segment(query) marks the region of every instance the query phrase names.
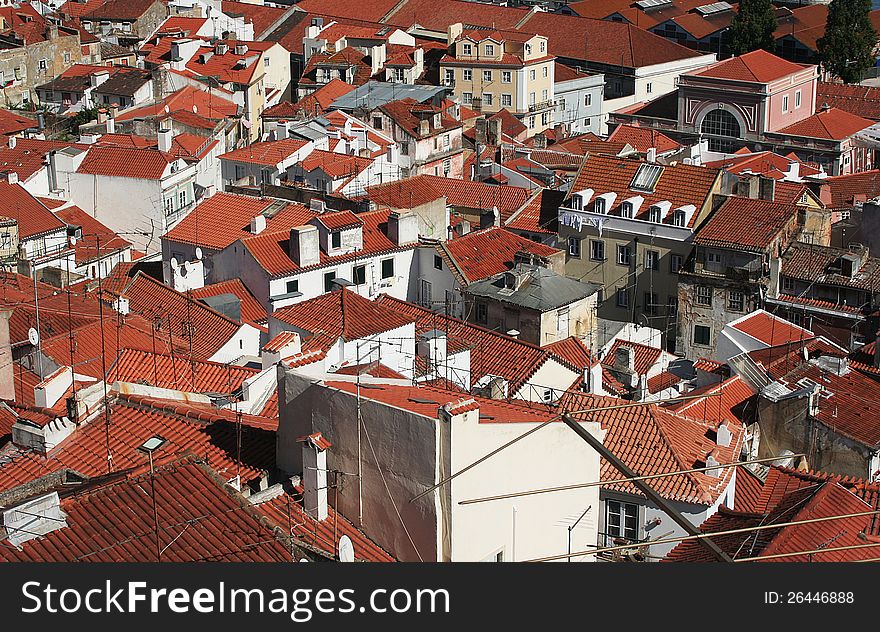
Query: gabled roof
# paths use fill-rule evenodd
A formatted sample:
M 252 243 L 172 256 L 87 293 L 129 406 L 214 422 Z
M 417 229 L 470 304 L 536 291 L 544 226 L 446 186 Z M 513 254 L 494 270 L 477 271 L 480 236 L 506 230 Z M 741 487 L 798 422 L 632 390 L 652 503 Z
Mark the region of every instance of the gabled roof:
M 797 220 L 799 210 L 796 204 L 775 202 L 759 199 L 740 197 L 729 197 L 699 230 L 694 238 L 696 244 L 755 252 L 763 252 L 772 245 L 774 241 L 791 231 Z
M 232 100 L 232 94 L 227 99 L 217 90 L 210 92 L 188 85 L 156 102 L 146 104 L 125 110 L 116 117 L 117 121 L 124 121 L 141 118 L 157 118 L 161 119 L 183 115 L 194 117 L 204 120 L 212 120 L 216 122 L 227 117 L 235 117 L 238 111 L 238 107 Z
M 161 180 L 169 166 L 175 159 L 171 154 L 167 154 L 154 149 L 137 149 L 106 145 L 96 145 L 91 147 L 77 170 L 77 173 L 114 177 L 153 180 Z
M 448 263 L 453 263 L 450 267 L 453 272 L 465 285 L 485 279 L 513 268 L 516 263 L 516 255 L 521 252 L 531 254 L 544 258 L 560 253 L 560 250 L 525 238 L 504 228 L 493 227 L 486 229 L 472 232 L 450 241 L 439 243 L 437 247 Z
M 0 135 L 10 135 L 18 133 L 28 129 L 37 127 L 37 121 L 26 116 L 4 109 L 0 109 Z
M 596 196 L 610 192 L 618 194 L 614 204 L 606 210 L 608 215 L 620 215 L 622 202 L 633 196 L 642 196 L 644 200 L 634 218 L 648 220 L 650 205 L 668 200 L 671 204 L 670 210 L 692 204 L 697 210 L 691 215 L 689 227 L 693 229 L 700 210 L 704 207 L 720 178 L 721 170 L 685 164 L 667 165 L 654 165 L 638 160 L 588 154 L 570 190 L 574 193 L 593 188 Z M 652 192 L 632 189 L 631 185 L 637 173 L 649 165 L 661 170 Z M 674 213 L 669 212 L 662 223 L 674 224 Z M 589 208 L 594 206 L 591 200 Z
M 239 300 L 241 322 L 256 323 L 264 323 L 267 318 L 267 311 L 262 305 L 249 291 L 240 279 L 236 278 L 207 285 L 192 291 L 192 297 L 201 300 L 224 295 L 232 295 Z
M 309 172 L 320 169 L 326 174 L 334 179 L 339 179 L 354 176 L 369 168 L 373 163 L 373 159 L 346 154 L 316 149 L 309 154 L 300 164 L 303 170 Z
M 870 516 L 857 517 L 783 526 L 778 529 L 753 530 L 714 537 L 712 541 L 734 559 L 760 558 L 766 556 L 780 556 L 766 561 L 797 562 L 843 562 L 876 558 L 876 550 L 871 548 L 858 548 L 823 551 L 810 554 L 797 554 L 802 551 L 814 551 L 865 544 L 858 536 L 870 523 Z M 871 510 L 868 504 L 837 483 L 827 482 L 801 488 L 786 494 L 775 507 L 764 512 L 739 512 L 723 507 L 699 527 L 703 533 L 732 530 L 802 521 L 812 519 L 867 512 Z M 677 562 L 717 561 L 699 541 L 689 540 L 681 543 L 667 555 L 664 561 Z
M 321 337 L 331 343 L 340 337 L 347 341 L 351 341 L 375 335 L 405 326 L 413 321 L 396 311 L 363 297 L 343 287 L 342 289 L 324 294 L 318 297 L 279 309 L 272 314 L 272 318 L 310 333 L 312 336 Z
M 628 465 L 642 475 L 658 474 L 704 467 L 706 458 L 712 452 L 719 463 L 729 463 L 737 460 L 742 438 L 742 425 L 736 418 L 724 420 L 734 437 L 728 446 L 720 446 L 714 441 L 718 420 L 704 420 L 703 416 L 692 418 L 656 405 L 623 408 L 573 415 L 577 419 L 600 422 L 606 431 L 604 444 Z M 684 474 L 658 479 L 652 482 L 653 488 L 667 499 L 709 506 L 725 492 L 733 476 L 732 468 L 724 468 L 718 478 L 703 472 Z M 621 400 L 582 393 L 566 393 L 560 400 L 560 410 L 573 411 L 619 404 Z M 609 481 L 621 478 L 621 473 L 603 458 L 600 473 L 602 480 Z M 641 495 L 632 483 L 606 483 L 605 489 Z
M 75 494 L 62 492 L 61 509 L 66 515 L 65 524 L 40 537 L 25 542 L 18 548 L 7 546 L 0 548 L 0 560 L 25 562 L 156 562 L 157 538 L 163 562 L 223 561 L 230 562 L 290 562 L 292 557 L 290 550 L 263 521 L 260 514 L 247 500 L 226 488 L 224 479 L 202 462 L 190 457 L 156 467 L 153 474 L 141 467 L 132 472 L 123 472 L 80 485 Z M 155 508 L 144 490 L 145 486 L 155 490 Z
M 649 371 L 660 359 L 663 353 L 662 349 L 638 343 L 617 339 L 611 346 L 603 359 L 603 365 L 616 367 L 617 353 L 621 347 L 630 347 L 634 353 L 634 369 L 637 374 L 642 375 L 646 375 Z
M 810 164 L 799 161 L 796 156 L 784 156 L 768 151 L 734 154 L 723 159 L 704 163 L 707 167 L 720 168 L 737 175 L 748 173 L 770 176 L 778 181 L 785 177 L 792 163 L 798 163 L 798 176 L 802 177 L 814 175 L 821 173 L 819 169 Z
M 46 168 L 46 157 L 50 151 L 71 147 L 84 149 L 88 146 L 58 141 L 53 141 L 25 138 L 15 138 L 15 148 L 10 148 L 8 143 L 0 147 L 0 171 L 12 171 L 18 174 L 19 180 L 25 181 L 41 170 Z
M 652 147 L 659 154 L 676 151 L 682 148 L 681 144 L 661 132 L 652 128 L 642 127 L 635 125 L 619 125 L 608 137 L 608 142 L 624 142 L 635 148 L 638 152 L 644 154 Z
M 0 212 L 3 216 L 17 220 L 19 227 L 19 235 L 22 240 L 36 237 L 65 229 L 65 223 L 59 219 L 42 203 L 19 184 L 13 184 L 0 180 L 0 199 L 4 200 Z
M 880 119 L 880 87 L 822 82 L 817 83 L 816 101 L 818 106 L 828 105 L 833 108 L 839 109 L 854 115 L 876 121 Z
M 83 15 L 83 19 L 135 20 L 139 18 L 160 0 L 107 0 L 103 4 Z
M 760 49 L 716 63 L 703 70 L 693 73 L 694 76 L 758 83 L 769 83 L 803 71 L 807 66 L 794 63 L 761 49 Z
M 411 98 L 407 98 L 399 100 L 388 102 L 378 108 L 407 134 L 412 137 L 418 139 L 428 137 L 463 126 L 461 122 L 454 119 L 439 108 L 423 104 Z M 441 122 L 440 126 L 435 126 L 432 115 L 428 120 L 428 128 L 423 135 L 420 125 L 421 120 L 415 112 L 427 112 L 431 115 L 441 113 Z
M 306 146 L 310 142 L 302 139 L 287 138 L 280 140 L 260 142 L 225 153 L 219 157 L 222 159 L 267 166 L 275 166 L 287 159 Z
M 74 247 L 76 264 L 82 265 L 94 260 L 131 247 L 131 243 L 119 236 L 95 218 L 76 206 L 71 205 L 56 209 L 54 205 L 60 202 L 56 200 L 44 199 L 43 204 L 53 208 L 56 216 L 68 226 L 79 226 L 82 230 L 82 236 L 76 240 Z
M 129 382 L 190 393 L 201 393 L 222 394 L 231 397 L 241 388 L 243 382 L 259 373 L 258 369 L 200 360 L 193 360 L 141 350 L 123 349 L 113 363 L 108 372 L 114 381 Z
M 329 110 L 332 102 L 352 91 L 355 87 L 335 77 L 329 82 L 295 103 L 283 102 L 265 110 L 262 115 L 263 119 L 286 118 L 294 116 L 299 113 L 311 116 L 324 114 Z
M 206 457 L 217 472 L 227 481 L 240 474 L 243 484 L 259 478 L 274 466 L 274 432 L 242 427 L 241 464 L 237 463 L 237 437 L 235 415 L 216 409 L 216 413 L 178 401 L 142 401 L 135 396 L 118 396 L 110 405 L 109 417 L 112 430 L 109 437 L 113 471 L 148 465 L 148 455 L 137 448 L 156 434 L 167 440 L 154 458 L 191 453 Z M 0 490 L 5 491 L 50 473 L 69 468 L 85 476 L 92 477 L 106 474 L 108 467 L 108 451 L 105 421 L 101 419 L 81 425 L 46 456 L 27 450 L 7 449 L 0 463 Z
M 867 256 L 853 277 L 843 275 L 838 263 L 842 256 L 855 254 L 847 249 L 793 242 L 782 256 L 781 275 L 823 285 L 831 285 L 873 291 L 880 287 L 880 259 Z M 866 305 L 851 305 L 851 307 L 858 308 L 866 307 Z
M 241 238 L 250 236 L 250 220 L 258 215 L 266 215 L 266 231 L 270 232 L 307 223 L 316 213 L 297 203 L 279 203 L 277 200 L 225 193 L 218 193 L 203 201 L 189 212 L 190 213 L 161 238 L 169 241 L 196 245 L 214 250 L 222 250 Z
M 728 326 L 748 335 L 770 347 L 776 347 L 790 342 L 807 340 L 817 337 L 813 333 L 786 320 L 762 310 L 758 310 L 732 322 Z
M 809 117 L 777 131 L 777 134 L 842 141 L 863 130 L 873 125 L 875 122 L 836 108 L 830 108 L 821 111 Z
M 827 186 L 830 191 L 831 197 L 830 208 L 851 208 L 862 202 L 880 195 L 880 170 L 875 170 L 868 171 L 846 175 L 827 177 L 822 180 L 822 184 Z
M 142 316 L 151 322 L 160 319 L 167 323 L 165 327 L 170 327 L 173 334 L 185 338 L 192 348 L 193 354 L 196 358 L 209 358 L 227 343 L 239 331 L 240 324 L 214 310 L 197 300 L 163 284 L 139 271 L 122 293 L 128 298 L 131 311 Z

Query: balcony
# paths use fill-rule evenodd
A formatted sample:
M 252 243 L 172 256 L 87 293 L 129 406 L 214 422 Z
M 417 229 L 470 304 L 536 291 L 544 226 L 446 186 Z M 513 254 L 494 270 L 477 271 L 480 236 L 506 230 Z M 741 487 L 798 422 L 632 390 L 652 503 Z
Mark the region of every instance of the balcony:
M 556 99 L 551 99 L 531 104 L 527 107 L 529 112 L 534 112 L 552 108 L 555 108 L 560 102 Z

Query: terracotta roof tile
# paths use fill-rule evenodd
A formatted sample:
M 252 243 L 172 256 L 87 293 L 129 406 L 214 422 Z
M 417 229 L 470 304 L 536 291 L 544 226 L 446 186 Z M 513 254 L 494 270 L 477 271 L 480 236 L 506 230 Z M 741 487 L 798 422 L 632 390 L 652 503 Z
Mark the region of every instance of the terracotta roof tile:
M 298 139 L 289 138 L 280 140 L 255 143 L 251 145 L 222 154 L 219 158 L 223 159 L 268 166 L 275 166 L 305 147 L 309 141 Z
M 603 360 L 603 364 L 614 366 L 616 361 L 618 350 L 622 347 L 629 347 L 633 349 L 634 353 L 634 370 L 640 375 L 646 375 L 653 365 L 658 362 L 663 352 L 662 349 L 619 339 L 612 344 Z
M 445 257 L 453 262 L 452 268 L 468 284 L 514 268 L 517 253 L 523 252 L 546 258 L 559 253 L 558 249 L 527 239 L 503 228 L 493 227 L 484 230 L 474 231 L 451 241 L 440 243 L 439 247 Z M 485 253 L 493 253 L 488 258 Z
M 77 170 L 77 173 L 116 177 L 155 180 L 161 179 L 174 159 L 169 155 L 153 149 L 138 149 L 113 146 L 102 146 L 96 145 L 90 149 Z
M 816 99 L 819 106 L 827 105 L 867 119 L 880 120 L 880 87 L 819 82 L 817 86 L 817 92 Z
M 757 252 L 762 252 L 768 248 L 778 239 L 793 231 L 797 222 L 798 208 L 795 204 L 774 202 L 758 199 L 738 197 L 730 197 L 722 205 L 699 230 L 695 238 L 696 244 Z
M 640 127 L 636 125 L 620 125 L 608 136 L 608 141 L 624 142 L 632 146 L 640 153 L 645 153 L 653 147 L 659 154 L 676 151 L 682 148 L 681 144 L 655 129 Z
M 226 294 L 230 294 L 236 297 L 240 303 L 241 322 L 263 324 L 267 318 L 267 311 L 260 303 L 248 290 L 240 279 L 236 278 L 204 286 L 201 288 L 192 290 L 192 296 L 197 299 L 205 299 Z
M 21 239 L 28 239 L 65 229 L 65 223 L 58 218 L 42 203 L 19 184 L 10 184 L 0 180 L 0 196 L 3 200 L 3 206 L 0 210 L 0 215 L 17 220 L 19 227 L 19 234 Z
M 777 131 L 776 133 L 791 136 L 826 139 L 842 141 L 874 124 L 872 121 L 836 108 L 831 108 L 819 112 L 805 119 Z
M 82 228 L 82 236 L 78 238 L 74 246 L 76 264 L 83 265 L 93 260 L 131 247 L 131 243 L 119 236 L 96 219 L 76 206 L 68 206 L 54 210 L 56 216 L 69 226 L 78 226 Z M 47 200 L 41 200 L 47 207 L 59 201 Z
M 758 340 L 771 347 L 783 345 L 791 341 L 801 341 L 811 339 L 815 337 L 813 333 L 790 322 L 762 310 L 759 310 L 744 318 L 728 325 Z
M 695 76 L 750 82 L 768 83 L 796 73 L 803 72 L 805 66 L 788 61 L 761 49 L 760 49 L 719 62 L 703 70 L 694 73 Z

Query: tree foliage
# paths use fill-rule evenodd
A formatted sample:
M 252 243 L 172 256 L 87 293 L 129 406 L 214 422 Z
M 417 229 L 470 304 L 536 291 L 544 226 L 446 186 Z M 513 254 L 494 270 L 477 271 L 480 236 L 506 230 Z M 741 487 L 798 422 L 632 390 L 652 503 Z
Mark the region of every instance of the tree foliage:
M 877 35 L 870 21 L 871 0 L 832 0 L 829 6 L 825 35 L 817 41 L 819 55 L 823 67 L 847 83 L 861 82 L 865 72 L 876 63 L 873 52 L 877 41 Z
M 739 55 L 760 49 L 773 52 L 775 47 L 774 33 L 777 27 L 774 7 L 769 0 L 741 0 L 738 11 L 731 22 L 729 47 L 732 54 Z

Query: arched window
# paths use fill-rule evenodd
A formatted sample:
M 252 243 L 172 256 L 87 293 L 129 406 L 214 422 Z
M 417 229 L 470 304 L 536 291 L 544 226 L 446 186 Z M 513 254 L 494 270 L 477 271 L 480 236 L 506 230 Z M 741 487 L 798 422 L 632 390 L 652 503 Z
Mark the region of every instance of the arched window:
M 725 152 L 731 150 L 731 142 L 716 137 L 727 137 L 733 139 L 739 139 L 741 134 L 741 129 L 738 121 L 729 111 L 721 109 L 715 109 L 708 113 L 704 119 L 701 126 L 701 133 L 708 135 L 709 149 L 711 151 Z

